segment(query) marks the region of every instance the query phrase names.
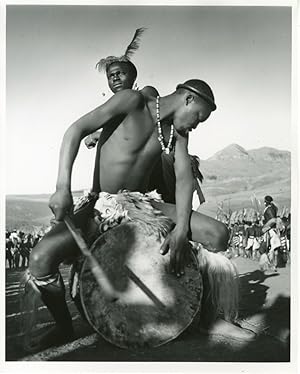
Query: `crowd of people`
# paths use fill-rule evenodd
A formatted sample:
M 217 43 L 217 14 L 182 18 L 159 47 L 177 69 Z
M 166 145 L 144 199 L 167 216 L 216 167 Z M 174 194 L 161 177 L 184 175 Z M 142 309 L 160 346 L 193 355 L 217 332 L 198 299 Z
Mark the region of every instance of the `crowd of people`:
M 266 272 L 269 271 L 277 271 L 277 267 L 285 267 L 290 261 L 291 242 L 290 235 L 291 215 L 283 216 L 278 216 L 278 210 L 271 196 L 265 196 L 265 209 L 261 215 L 259 211 L 243 209 L 239 212 L 235 212 L 230 216 L 226 222 L 230 231 L 230 236 L 227 254 L 231 257 L 243 257 L 258 261 L 261 270 Z
M 10 269 L 15 268 L 15 269 L 28 267 L 29 261 L 29 257 L 32 249 L 39 241 L 43 235 L 42 233 L 24 233 L 23 231 L 14 229 L 13 231 L 6 230 L 6 266 Z
M 290 236 L 291 214 L 279 216 L 277 207 L 270 196 L 265 196 L 265 209 L 262 214 L 257 210 L 250 208 L 233 212 L 229 215 L 223 215 L 223 218 L 217 217 L 223 222 L 227 224 L 230 234 L 230 238 L 228 243 L 227 256 L 231 258 L 242 257 L 258 261 L 260 266 L 261 270 L 266 271 L 271 270 L 276 272 L 278 267 L 283 267 L 290 262 L 291 241 Z M 6 267 L 10 269 L 15 268 L 24 268 L 28 267 L 29 261 L 29 256 L 33 247 L 38 243 L 45 233 L 41 231 L 33 233 L 24 233 L 23 231 L 14 229 L 13 231 L 6 230 Z

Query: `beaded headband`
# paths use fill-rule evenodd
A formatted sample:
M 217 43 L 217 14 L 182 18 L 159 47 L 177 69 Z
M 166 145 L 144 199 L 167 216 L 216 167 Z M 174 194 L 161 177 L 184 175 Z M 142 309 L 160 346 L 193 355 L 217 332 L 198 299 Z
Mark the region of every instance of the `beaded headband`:
M 135 32 L 133 39 L 127 47 L 125 54 L 119 57 L 113 56 L 109 56 L 98 61 L 96 65 L 96 69 L 99 71 L 103 70 L 106 71 L 110 65 L 116 62 L 130 62 L 130 60 L 134 53 L 139 48 L 140 38 L 146 29 L 147 28 L 138 28 Z

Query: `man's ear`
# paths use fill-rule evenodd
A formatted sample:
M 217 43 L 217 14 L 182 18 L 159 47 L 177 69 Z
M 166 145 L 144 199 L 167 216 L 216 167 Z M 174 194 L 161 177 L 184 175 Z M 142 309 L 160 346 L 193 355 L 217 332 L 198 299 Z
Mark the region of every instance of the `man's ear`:
M 194 100 L 194 96 L 192 94 L 188 94 L 185 99 L 186 103 L 186 105 L 187 105 L 193 102 Z

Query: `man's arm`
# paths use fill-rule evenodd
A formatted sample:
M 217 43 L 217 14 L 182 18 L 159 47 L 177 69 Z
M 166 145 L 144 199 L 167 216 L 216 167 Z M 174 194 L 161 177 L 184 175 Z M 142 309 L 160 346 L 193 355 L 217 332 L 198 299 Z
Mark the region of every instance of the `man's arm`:
M 146 97 L 157 97 L 159 94 L 156 88 L 152 86 L 145 86 L 140 92 Z
M 131 111 L 137 108 L 141 103 L 143 99 L 142 95 L 135 91 L 129 90 L 125 90 L 117 93 L 105 103 L 82 117 L 69 127 L 64 136 L 60 152 L 58 177 L 56 187 L 56 192 L 50 199 L 49 205 L 55 215 L 56 220 L 62 220 L 65 214 L 72 208 L 71 185 L 71 177 L 73 164 L 78 152 L 81 140 L 88 135 L 103 127 L 114 118 L 127 115 Z
M 174 166 L 176 178 L 176 215 L 177 217 L 176 222 L 176 226 L 179 231 L 183 234 L 187 236 L 189 229 L 190 217 L 192 210 L 193 182 L 193 177 L 189 154 L 188 153 L 188 137 L 183 137 L 177 133 L 175 149 L 175 161 Z
M 170 260 L 171 270 L 175 271 L 178 276 L 184 273 L 184 265 L 188 239 L 187 238 L 189 230 L 190 218 L 192 210 L 193 178 L 190 160 L 187 147 L 188 143 L 188 139 L 177 134 L 175 153 L 175 161 L 174 165 L 176 178 L 176 190 L 175 194 L 176 200 L 176 225 L 174 229 L 167 238 L 162 247 L 162 254 L 166 254 L 169 248 L 171 251 L 171 258 Z

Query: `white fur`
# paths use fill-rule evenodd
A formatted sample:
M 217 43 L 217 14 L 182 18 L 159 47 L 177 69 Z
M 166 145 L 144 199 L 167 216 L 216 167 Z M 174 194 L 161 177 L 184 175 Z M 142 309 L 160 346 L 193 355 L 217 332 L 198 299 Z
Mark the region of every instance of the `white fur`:
M 210 252 L 201 246 L 198 246 L 198 254 L 197 256 L 199 263 L 201 273 L 206 273 L 208 277 L 210 291 L 211 293 L 213 305 L 216 309 L 217 314 L 223 313 L 225 320 L 233 320 L 237 318 L 238 311 L 239 293 L 238 272 L 234 264 L 227 258 L 223 254 Z

